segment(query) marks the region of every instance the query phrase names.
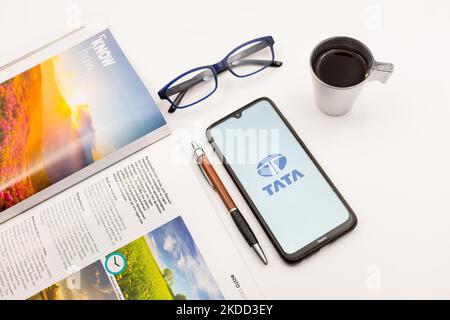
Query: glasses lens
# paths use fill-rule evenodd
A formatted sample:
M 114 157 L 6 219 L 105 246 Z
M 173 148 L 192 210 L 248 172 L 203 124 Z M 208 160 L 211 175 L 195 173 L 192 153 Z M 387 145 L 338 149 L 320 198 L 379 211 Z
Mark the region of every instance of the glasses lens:
M 259 41 L 247 45 L 241 48 L 231 55 L 227 60 L 228 65 L 236 75 L 241 76 L 246 76 L 255 73 L 272 64 L 274 58 L 273 53 L 270 46 L 268 42 L 263 41 Z
M 166 92 L 167 95 L 176 106 L 181 108 L 196 103 L 209 95 L 216 89 L 216 80 L 213 71 L 209 67 L 191 72 L 179 79 L 168 88 Z

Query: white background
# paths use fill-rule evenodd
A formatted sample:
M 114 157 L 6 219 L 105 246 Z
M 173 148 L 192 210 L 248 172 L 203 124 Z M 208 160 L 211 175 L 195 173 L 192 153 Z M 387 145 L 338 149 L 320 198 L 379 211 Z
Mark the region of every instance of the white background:
M 229 220 L 224 219 L 233 238 L 267 298 L 450 298 L 450 242 L 448 238 L 450 223 L 449 161 L 450 77 L 449 56 L 450 4 L 445 1 L 265 1 L 78 1 L 58 0 L 24 1 L 0 0 L 0 65 L 5 63 L 65 33 L 76 21 L 77 16 L 85 17 L 99 11 L 108 19 L 113 32 L 156 99 L 156 91 L 178 74 L 194 67 L 219 61 L 234 47 L 257 36 L 270 35 L 274 36 L 277 59 L 284 62 L 283 68 L 267 70 L 251 78 L 239 79 L 227 74 L 221 75 L 219 89 L 212 97 L 197 107 L 170 115 L 166 113 L 167 103 L 157 100 L 172 129 L 192 136 L 204 143 L 203 131 L 209 124 L 258 97 L 267 96 L 274 100 L 351 205 L 359 219 L 358 227 L 351 233 L 300 264 L 289 266 L 282 262 L 223 168 L 216 168 L 252 226 L 268 256 L 270 264 L 266 267 L 249 251 Z M 315 107 L 308 65 L 309 52 L 319 41 L 334 35 L 353 36 L 370 46 L 377 60 L 395 63 L 396 70 L 388 84 L 370 83 L 362 93 L 353 111 L 344 117 L 334 118 L 324 115 Z M 220 203 L 211 191 L 212 199 Z

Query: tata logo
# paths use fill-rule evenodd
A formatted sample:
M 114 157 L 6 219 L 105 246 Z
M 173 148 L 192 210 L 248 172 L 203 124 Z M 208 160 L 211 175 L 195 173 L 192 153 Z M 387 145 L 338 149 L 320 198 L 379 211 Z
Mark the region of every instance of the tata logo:
M 261 189 L 270 196 L 272 196 L 277 193 L 296 182 L 304 176 L 299 170 L 295 169 L 285 174 L 282 173 L 287 165 L 287 159 L 285 155 L 279 154 L 273 154 L 264 158 L 257 166 L 257 171 L 260 176 L 265 177 L 278 177 L 271 183 Z
M 258 174 L 264 177 L 270 177 L 274 176 L 284 169 L 286 167 L 287 163 L 287 159 L 284 155 L 280 154 L 272 154 L 263 159 L 258 165 L 257 168 Z

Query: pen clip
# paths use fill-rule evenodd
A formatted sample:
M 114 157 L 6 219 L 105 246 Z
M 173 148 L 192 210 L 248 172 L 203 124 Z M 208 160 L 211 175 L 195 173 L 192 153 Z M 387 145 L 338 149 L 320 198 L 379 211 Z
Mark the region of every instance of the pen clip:
M 215 190 L 214 186 L 209 178 L 203 168 L 197 160 L 197 164 L 200 170 L 200 171 L 206 180 L 213 190 Z
M 191 144 L 194 150 L 194 157 L 197 164 L 201 172 L 208 183 L 212 188 L 214 190 L 215 190 L 214 186 L 212 182 L 209 178 L 201 165 L 199 160 L 200 160 L 201 157 L 205 157 L 205 154 L 203 148 L 202 148 L 194 141 L 193 140 Z

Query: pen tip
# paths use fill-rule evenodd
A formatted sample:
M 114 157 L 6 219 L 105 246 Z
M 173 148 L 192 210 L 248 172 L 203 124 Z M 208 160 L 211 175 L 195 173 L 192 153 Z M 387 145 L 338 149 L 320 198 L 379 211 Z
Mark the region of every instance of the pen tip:
M 252 246 L 252 247 L 257 254 L 261 260 L 265 265 L 268 265 L 268 261 L 264 253 L 264 252 L 259 244 L 259 243 L 256 244 Z

